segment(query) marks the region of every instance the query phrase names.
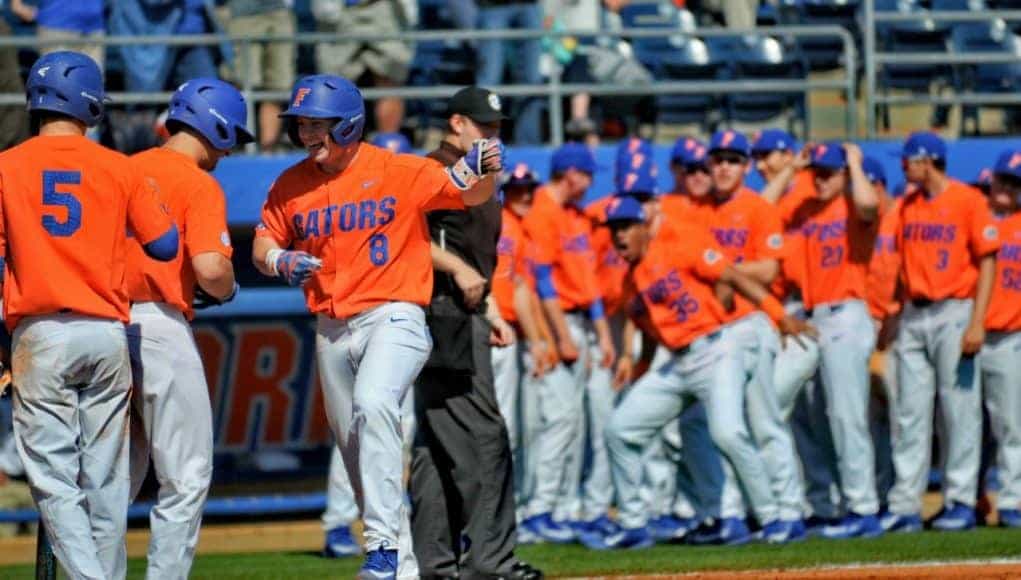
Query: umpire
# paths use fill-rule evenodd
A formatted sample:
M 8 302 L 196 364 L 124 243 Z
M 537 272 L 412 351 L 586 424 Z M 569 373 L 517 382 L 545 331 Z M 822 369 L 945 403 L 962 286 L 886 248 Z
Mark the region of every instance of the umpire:
M 418 427 L 412 454 L 411 481 L 413 543 L 422 578 L 503 579 L 537 580 L 543 577 L 541 572 L 515 558 L 516 535 L 512 483 L 512 464 L 507 429 L 498 409 L 490 353 L 490 344 L 505 345 L 514 341 L 513 331 L 501 318 L 487 291 L 497 258 L 496 248 L 501 228 L 501 204 L 495 196 L 487 202 L 464 211 L 439 211 L 428 214 L 436 276 L 427 319 L 434 342 L 433 353 L 415 385 L 415 408 Z M 499 96 L 485 89 L 470 86 L 456 93 L 448 102 L 448 128 L 442 144 L 428 156 L 446 165 L 459 159 L 476 139 L 497 137 L 503 117 Z M 495 187 L 495 179 L 487 178 L 486 186 Z

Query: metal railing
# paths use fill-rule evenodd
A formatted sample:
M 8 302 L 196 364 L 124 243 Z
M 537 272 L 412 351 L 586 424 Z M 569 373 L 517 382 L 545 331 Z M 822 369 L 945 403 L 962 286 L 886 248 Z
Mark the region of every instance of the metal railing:
M 872 139 L 876 134 L 876 105 L 934 104 L 938 105 L 1021 105 L 1021 94 L 1011 93 L 957 93 L 947 96 L 921 94 L 905 95 L 877 95 L 877 66 L 892 64 L 925 65 L 953 65 L 1015 63 L 1021 62 L 1021 57 L 1015 54 L 1007 53 L 972 52 L 968 53 L 924 52 L 897 53 L 876 51 L 877 23 L 917 23 L 922 20 L 938 23 L 989 22 L 997 20 L 1012 21 L 1021 21 L 1021 10 L 940 11 L 903 12 L 875 11 L 874 0 L 864 0 L 863 39 L 863 53 L 865 69 L 864 84 L 866 111 L 866 137 Z
M 362 42 L 397 40 L 409 42 L 445 41 L 514 40 L 572 37 L 581 38 L 619 38 L 632 39 L 680 37 L 713 38 L 746 35 L 767 35 L 777 37 L 839 37 L 843 46 L 843 67 L 846 73 L 841 80 L 764 79 L 744 80 L 654 81 L 650 84 L 630 86 L 593 83 L 561 83 L 559 66 L 541 85 L 505 84 L 489 87 L 500 95 L 514 97 L 544 97 L 548 99 L 550 136 L 554 146 L 563 142 L 563 97 L 579 93 L 601 96 L 687 95 L 794 92 L 807 95 L 815 91 L 842 91 L 846 99 L 845 129 L 849 137 L 855 136 L 856 86 L 857 61 L 854 39 L 846 29 L 838 26 L 777 26 L 742 30 L 738 29 L 705 28 L 690 30 L 675 28 L 625 28 L 614 30 L 435 30 L 372 34 L 304 33 L 291 36 L 271 35 L 234 36 L 223 34 L 164 36 L 104 36 L 78 40 L 25 37 L 0 37 L 0 46 L 35 47 L 59 44 L 100 44 L 106 46 L 142 45 L 207 46 L 228 42 L 234 43 L 240 78 L 236 79 L 248 103 L 250 119 L 255 119 L 254 106 L 266 100 L 286 102 L 290 92 L 256 90 L 249 75 L 248 46 L 257 43 L 285 42 L 300 45 L 304 44 Z M 362 91 L 367 100 L 389 97 L 408 99 L 436 99 L 448 97 L 462 87 L 453 85 L 440 85 L 431 87 L 367 88 Z M 108 94 L 114 104 L 166 104 L 171 96 L 171 92 L 113 92 Z M 24 102 L 24 94 L 1 93 L 0 105 L 20 104 Z

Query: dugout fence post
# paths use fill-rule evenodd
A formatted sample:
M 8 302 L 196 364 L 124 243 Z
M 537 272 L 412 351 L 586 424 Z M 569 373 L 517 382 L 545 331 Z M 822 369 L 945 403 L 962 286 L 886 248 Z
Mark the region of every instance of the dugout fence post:
M 864 26 L 863 43 L 864 47 L 865 101 L 865 134 L 867 139 L 875 139 L 875 128 L 876 103 L 875 98 L 876 82 L 875 51 L 875 11 L 874 0 L 864 0 Z

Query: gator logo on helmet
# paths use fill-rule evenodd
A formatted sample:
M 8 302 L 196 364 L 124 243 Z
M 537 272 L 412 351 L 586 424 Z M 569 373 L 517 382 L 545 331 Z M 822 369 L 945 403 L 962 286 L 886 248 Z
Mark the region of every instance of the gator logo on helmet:
M 299 88 L 296 92 L 292 103 L 292 107 L 299 107 L 302 103 L 305 98 L 311 93 L 311 89 L 306 87 L 302 87 L 304 88 Z
M 734 139 L 736 135 L 733 131 L 728 130 L 723 133 L 721 140 L 721 146 L 725 147 L 729 146 Z

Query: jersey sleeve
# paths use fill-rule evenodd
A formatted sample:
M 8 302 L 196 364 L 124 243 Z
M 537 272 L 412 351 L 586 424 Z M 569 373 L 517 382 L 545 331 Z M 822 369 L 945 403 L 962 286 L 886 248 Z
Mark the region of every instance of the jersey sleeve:
M 901 266 L 901 255 L 899 250 L 897 233 L 899 229 L 900 203 L 895 203 L 892 208 L 882 215 L 873 253 L 871 257 L 866 278 L 866 296 L 871 315 L 875 318 L 882 319 L 897 312 L 899 305 L 895 295 Z
M 532 240 L 533 248 L 532 254 L 536 265 L 549 265 L 555 263 L 557 256 L 557 250 L 560 246 L 558 235 L 559 227 L 553 215 L 540 206 L 534 205 L 522 223 L 528 238 Z
M 969 236 L 970 246 L 974 256 L 983 256 L 996 252 L 1000 246 L 1000 238 L 998 228 L 985 198 L 977 194 L 975 203 L 971 204 L 972 213 Z
M 279 188 L 281 184 L 278 180 L 272 185 L 266 201 L 263 206 L 259 223 L 256 227 L 255 236 L 268 238 L 276 242 L 282 249 L 290 246 L 293 240 L 293 230 L 286 214 L 286 207 Z
M 420 158 L 416 158 L 417 171 L 415 173 L 409 188 L 411 194 L 416 197 L 416 202 L 422 211 L 449 210 L 465 209 L 461 190 L 454 186 L 444 166 L 435 160 Z
M 225 198 L 222 190 L 213 178 L 204 183 L 196 183 L 191 195 L 186 213 L 185 236 L 185 246 L 188 256 L 194 256 L 204 253 L 218 253 L 229 259 L 232 255 L 232 245 L 227 227 Z
M 755 215 L 752 227 L 752 238 L 751 243 L 755 253 L 755 260 L 774 259 L 781 259 L 784 255 L 784 245 L 783 228 L 779 213 L 774 206 L 762 203 Z
M 700 236 L 697 244 L 685 244 L 691 249 L 689 259 L 691 263 L 691 267 L 696 276 L 708 282 L 717 282 L 730 263 L 714 238 L 709 234 Z
M 131 176 L 129 183 L 127 214 L 128 225 L 138 241 L 144 245 L 155 240 L 167 232 L 171 227 L 173 221 L 169 214 L 165 201 L 161 199 L 156 189 L 150 185 L 138 169 L 128 165 Z
M 6 218 L 3 206 L 3 200 L 4 196 L 3 189 L 3 182 L 1 177 L 0 180 L 0 282 L 2 282 L 2 277 L 5 269 L 3 265 L 6 261 L 6 246 L 7 242 L 6 235 Z

